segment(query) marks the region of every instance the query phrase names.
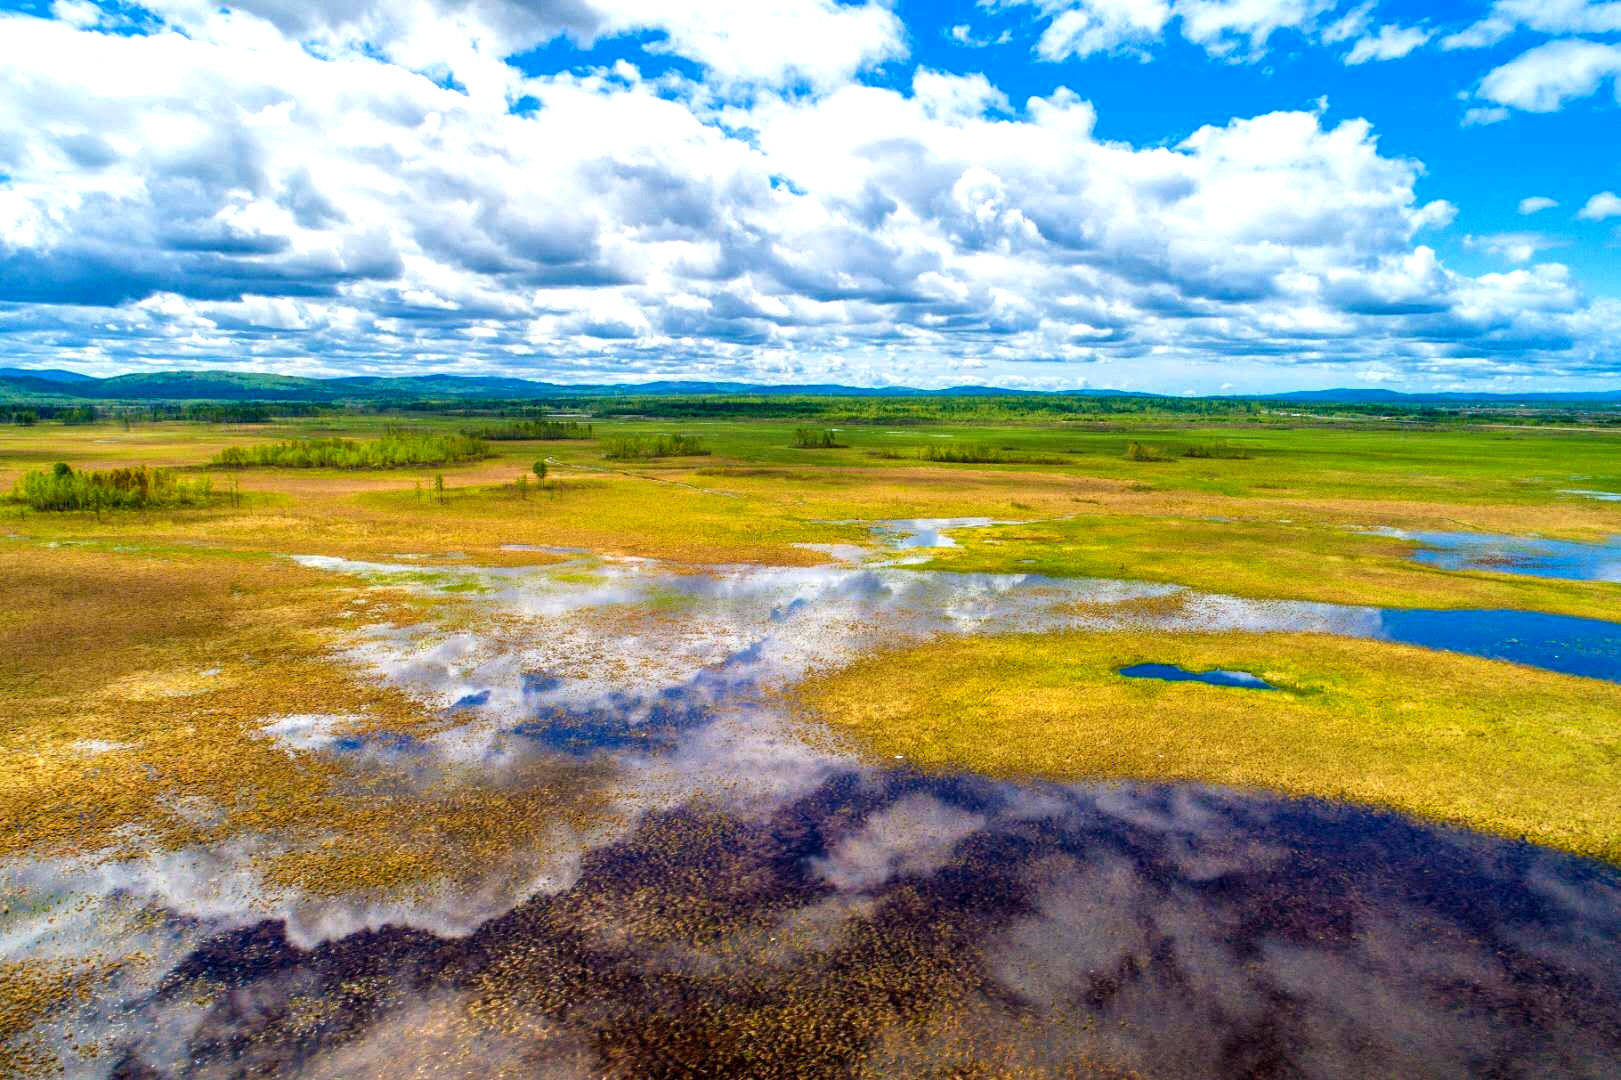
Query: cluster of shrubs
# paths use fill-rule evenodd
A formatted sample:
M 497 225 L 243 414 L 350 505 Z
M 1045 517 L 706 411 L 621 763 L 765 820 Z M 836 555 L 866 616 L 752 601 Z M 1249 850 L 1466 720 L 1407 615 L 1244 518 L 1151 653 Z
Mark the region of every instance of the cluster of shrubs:
M 1132 440 L 1127 445 L 1124 456 L 1126 460 L 1138 462 L 1160 462 L 1172 460 L 1171 456 L 1165 453 L 1162 449 Z
M 643 437 L 629 436 L 609 439 L 604 445 L 604 457 L 611 460 L 643 460 L 656 458 L 680 456 L 707 456 L 710 452 L 697 437 L 681 435 L 661 435 L 654 437 Z
M 798 428 L 794 434 L 796 448 L 804 449 L 823 449 L 840 448 L 847 445 L 837 441 L 836 432 L 830 429 Z
M 484 441 L 464 435 L 398 433 L 374 440 L 358 441 L 344 438 L 302 439 L 244 447 L 229 447 L 217 454 L 212 464 L 227 467 L 372 469 L 418 466 L 440 466 L 484 459 L 491 455 Z
M 1185 458 L 1204 459 L 1247 460 L 1253 457 L 1251 453 L 1243 448 L 1222 444 L 1201 444 L 1187 447 L 1183 452 Z
M 583 440 L 593 438 L 592 425 L 570 420 L 518 420 L 502 424 L 463 431 L 467 436 L 492 441 L 542 441 Z
M 16 482 L 12 498 L 36 510 L 59 511 L 179 507 L 205 505 L 212 497 L 212 482 L 207 476 L 192 480 L 180 478 L 171 470 L 140 466 L 102 471 L 76 471 L 67 464 L 58 462 L 50 471 L 29 471 Z

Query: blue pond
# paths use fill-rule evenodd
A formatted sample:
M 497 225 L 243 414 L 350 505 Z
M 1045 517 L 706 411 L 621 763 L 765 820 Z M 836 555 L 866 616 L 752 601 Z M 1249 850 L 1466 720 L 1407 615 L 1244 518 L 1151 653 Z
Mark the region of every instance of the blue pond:
M 1177 682 L 1197 682 L 1215 686 L 1250 689 L 1271 690 L 1276 688 L 1255 675 L 1245 672 L 1219 669 L 1203 672 L 1192 672 L 1177 665 L 1156 663 L 1143 663 L 1121 668 L 1119 674 L 1129 678 L 1148 679 Z
M 1595 619 L 1517 610 L 1460 610 L 1388 609 L 1381 611 L 1378 636 L 1386 640 L 1524 664 L 1561 673 L 1621 682 L 1621 624 Z
M 1621 623 L 1602 620 L 1519 610 L 1470 610 L 1382 609 L 1366 636 L 1388 641 L 1527 665 L 1563 674 L 1621 682 Z M 1251 673 L 1225 670 L 1193 672 L 1172 664 L 1144 663 L 1120 669 L 1121 676 L 1176 681 L 1194 681 L 1216 686 L 1252 689 L 1277 689 Z

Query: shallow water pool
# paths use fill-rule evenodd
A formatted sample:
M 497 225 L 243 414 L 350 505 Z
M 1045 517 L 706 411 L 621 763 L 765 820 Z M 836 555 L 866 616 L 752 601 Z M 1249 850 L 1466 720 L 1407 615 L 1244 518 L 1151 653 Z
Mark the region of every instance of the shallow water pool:
M 1217 669 L 1203 672 L 1194 672 L 1173 664 L 1151 663 L 1142 663 L 1120 668 L 1119 674 L 1128 678 L 1147 679 L 1176 682 L 1195 682 L 1221 687 L 1270 690 L 1275 688 L 1263 679 L 1248 672 Z
M 1461 532 L 1410 532 L 1391 530 L 1381 533 L 1415 541 L 1419 544 L 1411 556 L 1416 562 L 1449 570 L 1480 570 L 1566 580 L 1621 582 L 1621 537 L 1598 543 L 1589 543 Z

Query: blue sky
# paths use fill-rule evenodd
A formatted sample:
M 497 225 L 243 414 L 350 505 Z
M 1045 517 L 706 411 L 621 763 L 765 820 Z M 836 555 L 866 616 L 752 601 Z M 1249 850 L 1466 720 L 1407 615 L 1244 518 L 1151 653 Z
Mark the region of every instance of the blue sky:
M 455 371 L 581 381 L 685 378 L 1232 391 L 1351 385 L 1420 389 L 1611 388 L 1621 368 L 1621 1 L 1530 0 L 1437 4 L 1319 0 L 989 0 L 943 3 L 590 0 L 250 0 L 237 8 L 196 1 L 13 3 L 0 22 L 0 354 L 11 365 L 109 371 L 219 366 L 311 374 Z

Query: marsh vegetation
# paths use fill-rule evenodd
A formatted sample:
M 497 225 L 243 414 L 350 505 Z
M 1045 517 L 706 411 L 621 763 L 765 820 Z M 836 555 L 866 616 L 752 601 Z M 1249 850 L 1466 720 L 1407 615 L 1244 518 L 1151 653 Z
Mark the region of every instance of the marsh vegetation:
M 147 1031 L 192 1030 L 173 1018 L 201 1014 L 220 1040 L 183 1040 L 176 1053 L 230 1072 L 219 1047 L 247 1045 L 266 1071 L 296 1060 L 348 1076 L 360 1045 L 422 1046 L 429 1030 L 488 1065 L 518 1030 L 523 1072 L 556 1046 L 613 1047 L 624 1070 L 731 1065 L 755 1072 L 1039 1074 L 1053 1045 L 1119 1075 L 1203 1058 L 1209 1024 L 1120 1026 L 1182 1007 L 1212 969 L 1210 1002 L 1291 993 L 1337 1017 L 1345 986 L 1373 982 L 1401 1006 L 1356 1022 L 1357 1062 L 1377 1074 L 1418 1075 L 1451 1053 L 1391 1030 L 1444 1027 L 1512 1074 L 1555 1039 L 1607 1064 L 1621 1048 L 1546 1019 L 1603 1013 L 1621 960 L 1621 807 L 1615 802 L 1621 649 L 1532 617 L 1617 618 L 1621 582 L 1519 574 L 1497 561 L 1419 562 L 1420 532 L 1467 531 L 1584 545 L 1621 532 L 1618 505 L 1564 492 L 1621 490 L 1611 431 L 1282 417 L 1263 409 L 1178 412 L 1146 403 L 1016 416 L 1020 401 L 741 401 L 615 402 L 576 421 L 459 408 L 275 414 L 267 426 L 177 418 L 0 428 L 0 483 L 145 469 L 191 485 L 228 459 L 244 496 L 100 515 L 0 506 L 0 690 L 9 714 L 0 745 L 0 925 L 15 942 L 86 942 L 107 966 L 0 965 L 0 994 L 26 998 L 0 1061 L 33 1063 L 171 1059 Z M 1519 1028 L 1511 1047 L 1470 1027 L 1458 995 L 1504 994 L 1492 964 L 1512 966 Z M 1286 1075 L 1319 1048 L 1317 1018 L 1260 1007 L 1254 1022 L 1297 1024 L 1266 1061 Z M 1274 689 L 1126 677 L 1143 664 L 1252 675 Z M 469 458 L 357 451 L 403 437 L 483 443 Z M 483 425 L 580 423 L 587 438 L 475 438 Z M 1098 965 L 1148 974 L 1101 996 L 1087 973 Z M 1152 942 L 1193 935 L 1205 960 L 1173 963 Z M 632 405 L 690 413 L 679 436 Z M 1495 641 L 1534 637 L 1547 652 L 1491 652 Z M 1472 620 L 1481 642 L 1439 634 L 1446 619 Z M 1391 946 L 1390 926 L 1447 929 Z M 1132 442 L 1164 453 L 1151 466 L 1127 456 Z M 173 947 L 135 963 L 155 935 Z M 1472 613 L 1523 613 L 1525 627 Z

